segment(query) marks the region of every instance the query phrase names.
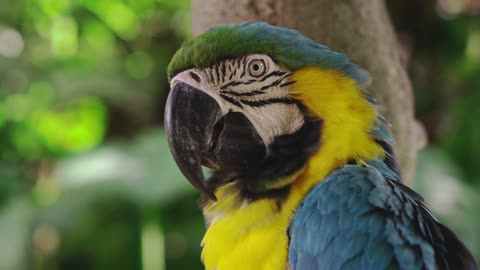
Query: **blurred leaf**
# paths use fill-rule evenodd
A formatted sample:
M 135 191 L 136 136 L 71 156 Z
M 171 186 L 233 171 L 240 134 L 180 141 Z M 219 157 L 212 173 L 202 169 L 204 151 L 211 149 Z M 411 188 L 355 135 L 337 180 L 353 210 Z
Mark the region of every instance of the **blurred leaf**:
M 76 22 L 73 18 L 65 16 L 58 16 L 54 18 L 51 33 L 52 50 L 55 56 L 62 58 L 67 58 L 75 55 L 77 51 L 78 47 L 78 26 Z
M 72 152 L 83 151 L 99 144 L 102 140 L 105 133 L 106 112 L 104 104 L 98 98 L 90 97 L 86 97 L 76 102 L 76 104 L 67 110 L 63 111 L 52 111 L 40 113 L 31 124 L 41 137 L 52 152 Z
M 80 191 L 96 193 L 102 192 L 119 194 L 141 204 L 159 203 L 164 204 L 179 196 L 190 193 L 194 190 L 181 174 L 171 156 L 163 130 L 155 130 L 139 136 L 134 142 L 123 143 L 119 142 L 104 146 L 91 152 L 66 159 L 59 163 L 53 177 L 65 190 L 65 194 L 76 193 Z
M 0 251 L 0 269 L 72 270 L 117 269 L 140 269 L 148 251 L 142 250 L 142 233 L 149 223 L 162 227 L 166 243 L 171 247 L 165 257 L 169 269 L 202 269 L 199 259 L 201 235 L 203 224 L 201 213 L 195 203 L 199 195 L 183 178 L 171 158 L 162 130 L 148 131 L 161 124 L 164 95 L 168 90 L 165 67 L 183 38 L 189 34 L 189 1 L 127 0 L 31 0 L 0 0 L 0 212 L 0 232 L 4 246 Z M 19 204 L 27 205 L 29 216 L 23 219 L 18 216 L 23 213 Z M 149 213 L 147 223 L 144 212 Z
M 106 0 L 86 0 L 85 3 L 86 7 L 94 13 L 113 31 L 122 38 L 127 39 L 131 39 L 135 38 L 139 31 L 139 21 L 135 13 L 126 5 L 120 1 Z

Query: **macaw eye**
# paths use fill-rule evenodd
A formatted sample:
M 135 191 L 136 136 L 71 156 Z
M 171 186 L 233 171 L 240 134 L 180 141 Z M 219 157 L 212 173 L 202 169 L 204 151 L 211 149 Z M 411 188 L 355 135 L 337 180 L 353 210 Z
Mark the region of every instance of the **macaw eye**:
M 250 75 L 254 77 L 258 77 L 264 74 L 266 70 L 266 66 L 264 61 L 262 60 L 256 59 L 258 60 L 253 60 L 249 63 L 248 67 Z

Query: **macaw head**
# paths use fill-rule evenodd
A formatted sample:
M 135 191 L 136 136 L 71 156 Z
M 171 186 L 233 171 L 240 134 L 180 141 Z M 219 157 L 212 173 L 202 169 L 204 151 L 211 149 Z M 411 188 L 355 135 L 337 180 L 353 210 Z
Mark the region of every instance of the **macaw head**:
M 280 196 L 300 177 L 315 177 L 315 171 L 327 166 L 339 166 L 353 160 L 360 160 L 382 155 L 384 142 L 390 138 L 388 128 L 364 90 L 369 80 L 368 74 L 349 61 L 346 56 L 316 43 L 293 30 L 273 26 L 263 23 L 242 23 L 244 24 L 218 26 L 184 44 L 174 56 L 168 68 L 171 90 L 167 100 L 165 116 L 165 125 L 169 143 L 173 156 L 182 172 L 190 182 L 209 198 L 215 200 L 215 190 L 224 185 L 233 185 L 243 197 L 252 199 L 271 196 Z M 203 176 L 202 165 L 211 168 L 214 172 L 208 180 Z

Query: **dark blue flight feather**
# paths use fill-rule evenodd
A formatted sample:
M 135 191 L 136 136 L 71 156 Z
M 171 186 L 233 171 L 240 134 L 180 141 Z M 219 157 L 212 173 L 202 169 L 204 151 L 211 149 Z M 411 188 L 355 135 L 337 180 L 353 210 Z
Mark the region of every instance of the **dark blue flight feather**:
M 477 269 L 473 257 L 469 252 L 450 230 L 438 223 L 425 206 L 422 198 L 417 194 L 399 182 L 393 171 L 379 161 L 367 166 L 348 165 L 336 171 L 312 190 L 303 201 L 294 215 L 289 231 L 290 240 L 289 249 L 289 262 L 292 270 L 314 270 L 325 269 L 329 270 L 350 269 L 362 270 L 373 269 L 459 269 Z

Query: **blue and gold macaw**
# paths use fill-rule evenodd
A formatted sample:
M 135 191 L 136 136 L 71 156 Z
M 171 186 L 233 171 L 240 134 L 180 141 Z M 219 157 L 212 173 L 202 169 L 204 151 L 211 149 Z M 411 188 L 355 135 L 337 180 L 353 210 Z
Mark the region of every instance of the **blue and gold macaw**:
M 262 23 L 244 23 L 219 26 L 185 43 L 173 57 L 168 70 L 171 88 L 166 107 L 165 122 L 170 148 L 179 167 L 188 180 L 204 194 L 202 205 L 208 228 L 203 240 L 202 260 L 207 270 L 240 270 L 397 269 L 477 269 L 470 253 L 451 231 L 436 220 L 428 210 L 420 196 L 402 184 L 400 175 L 391 146 L 392 140 L 388 125 L 365 91 L 369 81 L 368 75 L 342 55 L 314 42 L 295 31 Z M 213 174 L 206 180 L 201 165 L 211 168 Z

